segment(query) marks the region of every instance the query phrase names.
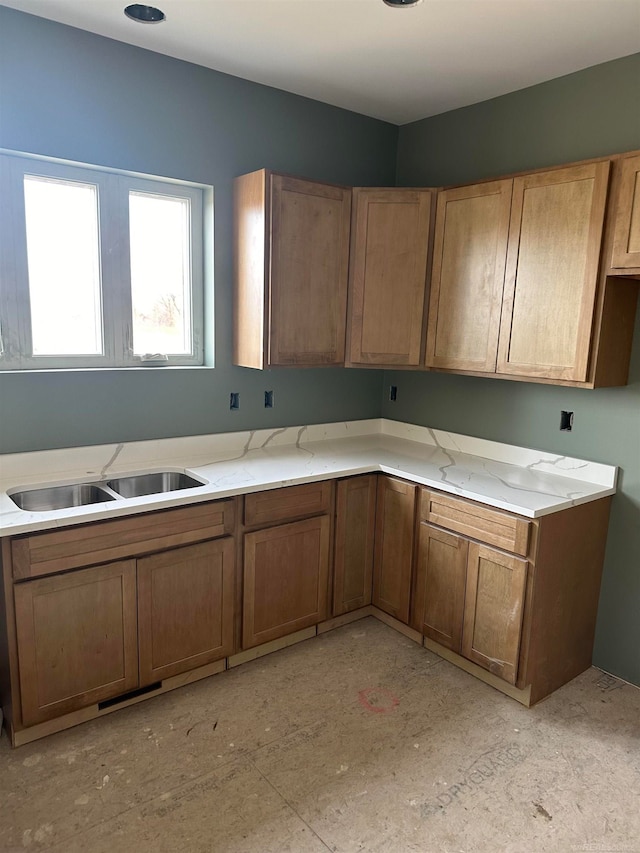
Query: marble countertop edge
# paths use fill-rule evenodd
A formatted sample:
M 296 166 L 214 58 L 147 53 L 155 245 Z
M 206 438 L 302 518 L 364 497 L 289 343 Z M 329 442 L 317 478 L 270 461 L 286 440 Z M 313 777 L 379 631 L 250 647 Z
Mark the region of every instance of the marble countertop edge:
M 364 421 L 296 427 L 123 444 L 95 446 L 0 457 L 0 536 L 17 535 L 169 508 L 282 487 L 379 471 L 532 519 L 615 493 L 616 467 L 440 431 L 382 419 Z M 54 511 L 31 512 L 18 509 L 6 492 L 56 483 L 101 482 L 113 476 L 162 470 L 186 471 L 206 481 L 206 485 L 188 491 L 172 492 Z M 486 451 L 485 455 L 469 453 L 471 449 Z

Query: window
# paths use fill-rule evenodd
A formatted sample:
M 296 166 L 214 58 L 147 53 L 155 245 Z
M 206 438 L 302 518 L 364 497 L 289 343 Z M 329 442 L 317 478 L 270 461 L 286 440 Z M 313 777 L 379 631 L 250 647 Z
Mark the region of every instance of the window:
M 51 161 L 0 153 L 0 369 L 127 367 L 145 364 L 197 365 L 203 363 L 203 187 Z

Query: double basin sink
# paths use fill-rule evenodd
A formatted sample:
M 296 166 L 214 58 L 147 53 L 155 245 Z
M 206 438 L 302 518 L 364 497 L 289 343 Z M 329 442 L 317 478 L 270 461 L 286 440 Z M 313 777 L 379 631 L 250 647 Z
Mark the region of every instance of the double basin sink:
M 83 483 L 22 490 L 8 494 L 12 501 L 22 510 L 33 512 L 42 512 L 82 506 L 122 499 L 139 497 L 147 495 L 171 492 L 200 487 L 207 483 L 187 474 L 179 472 L 156 472 L 110 479 L 99 483 Z

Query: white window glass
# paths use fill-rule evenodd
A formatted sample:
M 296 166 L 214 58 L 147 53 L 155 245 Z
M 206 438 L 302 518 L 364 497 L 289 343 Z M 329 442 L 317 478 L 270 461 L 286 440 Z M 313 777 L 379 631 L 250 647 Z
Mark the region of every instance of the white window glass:
M 191 303 L 190 199 L 133 191 L 129 195 L 130 233 L 131 293 L 133 320 L 133 342 L 135 354 L 157 353 L 179 355 L 192 353 Z
M 98 193 L 95 185 L 29 175 L 25 175 L 24 184 L 29 292 L 33 356 L 67 355 L 98 355 L 102 353 L 102 319 L 98 227 Z

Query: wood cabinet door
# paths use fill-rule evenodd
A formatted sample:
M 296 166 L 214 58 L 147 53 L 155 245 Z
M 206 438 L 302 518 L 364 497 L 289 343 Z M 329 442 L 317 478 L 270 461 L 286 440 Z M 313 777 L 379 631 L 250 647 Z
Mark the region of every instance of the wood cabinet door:
M 344 363 L 349 251 L 351 189 L 315 183 L 273 174 L 271 181 L 271 252 L 269 365 L 311 366 L 340 364 Z
M 14 590 L 23 725 L 32 725 L 128 692 L 138 686 L 138 664 L 136 602 L 136 563 L 128 560 L 16 584 Z
M 376 499 L 376 475 L 365 475 L 339 481 L 337 485 L 336 502 L 336 518 L 334 544 L 334 577 L 332 614 L 336 616 L 370 604 L 372 599 L 372 584 Z
M 372 604 L 405 623 L 409 623 L 413 554 L 415 511 L 417 486 L 385 476 L 379 476 L 377 490 L 376 523 L 374 558 L 373 593 Z
M 556 379 L 586 381 L 610 163 L 601 162 L 515 178 L 497 366 L 498 373 Z
M 457 653 L 461 651 L 468 550 L 469 541 L 459 536 L 437 529 L 425 524 L 420 524 L 416 590 L 416 628 L 424 635 Z
M 420 364 L 432 199 L 432 192 L 427 190 L 391 189 L 353 189 L 353 226 L 350 275 L 349 360 L 355 364 L 400 365 L 416 366 Z
M 329 559 L 330 519 L 327 515 L 244 534 L 243 648 L 247 649 L 289 634 L 323 621 L 327 614 L 327 594 Z
M 620 166 L 621 170 L 620 183 L 618 192 L 611 267 L 617 269 L 640 268 L 640 154 L 622 160 Z
M 227 537 L 148 556 L 138 560 L 138 605 L 140 684 L 144 686 L 215 661 L 233 653 L 234 625 L 235 550 L 233 538 Z
M 491 372 L 495 370 L 506 260 L 513 180 L 509 179 L 443 191 L 438 196 L 426 352 L 426 365 L 432 367 Z
M 465 601 L 462 646 L 462 655 L 512 684 L 516 682 L 521 639 L 527 572 L 527 561 L 477 543 L 469 542 L 466 597 Z

